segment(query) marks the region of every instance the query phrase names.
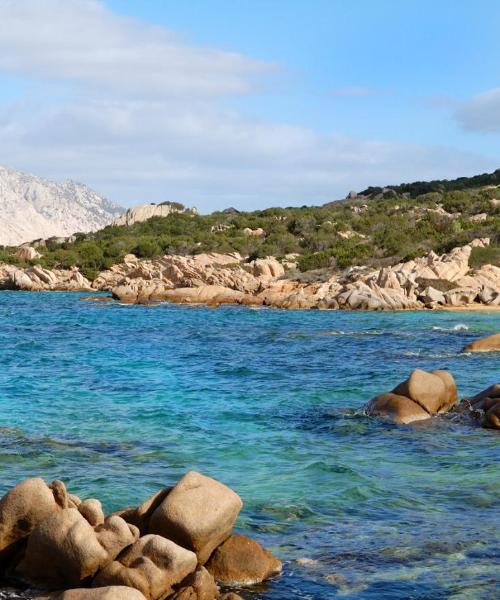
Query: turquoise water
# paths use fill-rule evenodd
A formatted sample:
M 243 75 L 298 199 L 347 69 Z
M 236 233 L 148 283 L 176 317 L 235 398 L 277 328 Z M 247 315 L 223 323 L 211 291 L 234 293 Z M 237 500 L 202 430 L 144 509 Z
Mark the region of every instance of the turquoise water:
M 500 329 L 500 313 L 381 313 L 259 310 L 231 307 L 217 309 L 169 306 L 144 307 L 82 301 L 80 294 L 4 292 L 0 294 L 0 492 L 29 475 L 63 479 L 74 494 L 99 497 L 109 511 L 137 503 L 156 490 L 176 481 L 186 470 L 195 468 L 232 486 L 246 502 L 237 527 L 260 540 L 285 561 L 284 576 L 245 596 L 264 599 L 496 598 L 499 582 L 498 509 L 500 433 L 479 429 L 466 420 L 447 417 L 416 426 L 395 426 L 365 417 L 358 409 L 374 394 L 392 387 L 416 367 L 451 369 L 463 396 L 500 381 L 499 354 L 466 355 L 459 352 L 468 341 Z

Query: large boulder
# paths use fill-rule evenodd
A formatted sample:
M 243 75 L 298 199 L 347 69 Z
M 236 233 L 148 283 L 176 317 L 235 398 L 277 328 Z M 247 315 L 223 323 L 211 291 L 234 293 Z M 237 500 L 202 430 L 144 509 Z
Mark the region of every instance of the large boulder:
M 199 563 L 203 565 L 207 561 L 213 550 L 230 536 L 234 523 L 242 507 L 242 502 L 239 496 L 228 487 L 213 479 L 196 472 L 191 471 L 182 478 L 153 513 L 151 517 L 149 527 L 150 533 L 155 533 L 172 540 L 197 554 Z
M 372 399 L 367 405 L 365 409 L 367 415 L 385 418 L 399 424 L 408 424 L 417 421 L 429 419 L 430 414 L 415 402 L 407 397 L 388 392 L 379 395 Z
M 394 388 L 393 393 L 398 395 L 405 396 L 418 404 L 430 415 L 445 412 L 457 401 L 457 389 L 453 377 L 448 373 L 444 371 L 434 371 L 429 373 L 419 369 L 415 369 L 410 375 L 409 378 Z
M 219 598 L 219 591 L 213 576 L 203 567 L 200 566 L 181 583 L 177 592 L 172 596 L 172 600 L 214 600 Z
M 404 424 L 427 419 L 436 414 L 440 414 L 449 411 L 457 400 L 457 388 L 453 376 L 445 371 L 437 370 L 429 373 L 416 368 L 407 379 L 396 386 L 391 392 L 378 395 L 367 404 L 365 410 L 368 415 L 373 416 L 385 417 L 395 422 Z
M 41 478 L 33 478 L 21 482 L 9 491 L 0 501 L 0 562 L 14 551 L 21 540 L 27 537 L 39 523 L 52 514 L 59 512 L 68 506 L 68 498 L 64 484 L 59 481 L 54 482 L 49 486 Z
M 500 351 L 500 333 L 487 336 L 473 342 L 464 347 L 463 352 L 481 352 Z
M 29 538 L 24 558 L 17 568 L 17 573 L 28 581 L 56 589 L 63 587 L 77 587 L 81 582 L 94 575 L 117 557 L 123 549 L 134 543 L 139 534 L 137 528 L 128 524 L 118 516 L 109 516 L 104 523 L 94 528 L 76 508 L 68 508 L 47 517 L 36 526 Z
M 241 586 L 252 585 L 262 582 L 271 576 L 280 573 L 282 568 L 282 563 L 267 550 L 255 541 L 245 536 L 237 534 L 232 536 L 217 548 L 210 558 L 206 566 L 208 570 L 220 584 L 227 585 Z
M 127 508 L 113 513 L 121 517 L 127 522 L 138 527 L 139 530 L 142 536 L 147 534 L 149 530 L 149 523 L 151 516 L 158 507 L 161 504 L 172 488 L 164 488 L 151 496 L 140 505 L 136 507 Z
M 141 538 L 121 554 L 120 558 L 107 566 L 94 578 L 93 587 L 99 587 L 113 585 L 122 585 L 136 588 L 149 600 L 162 600 L 174 592 L 174 587 L 181 582 L 191 573 L 195 571 L 197 564 L 197 559 L 194 553 L 179 546 L 170 540 L 157 535 L 150 534 Z

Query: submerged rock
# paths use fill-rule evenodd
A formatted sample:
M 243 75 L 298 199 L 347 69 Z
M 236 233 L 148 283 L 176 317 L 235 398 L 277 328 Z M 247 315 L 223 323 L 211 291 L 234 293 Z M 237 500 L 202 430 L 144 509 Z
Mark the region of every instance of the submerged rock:
M 473 397 L 463 399 L 457 407 L 457 412 L 462 412 L 469 411 L 478 421 L 483 427 L 493 429 L 500 429 L 500 384 L 495 384 L 482 391 Z
M 399 384 L 390 392 L 378 395 L 368 403 L 365 409 L 367 414 L 371 416 L 385 417 L 397 423 L 408 423 L 428 419 L 435 415 L 449 411 L 457 400 L 457 388 L 453 377 L 449 372 L 438 370 L 429 373 L 416 368 L 407 379 Z
M 500 351 L 500 333 L 490 335 L 475 341 L 471 343 L 464 347 L 463 352 L 481 352 Z
M 255 541 L 243 535 L 237 534 L 232 536 L 217 548 L 206 565 L 208 570 L 220 584 L 225 585 L 246 586 L 260 583 L 268 578 L 281 572 L 282 563 L 267 550 Z

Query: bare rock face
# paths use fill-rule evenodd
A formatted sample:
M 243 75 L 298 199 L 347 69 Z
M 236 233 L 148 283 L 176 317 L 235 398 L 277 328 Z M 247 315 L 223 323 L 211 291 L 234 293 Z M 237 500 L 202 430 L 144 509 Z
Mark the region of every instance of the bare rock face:
M 69 508 L 51 515 L 37 525 L 29 537 L 26 553 L 17 570 L 19 574 L 27 580 L 55 589 L 62 587 L 78 586 L 83 580 L 93 576 L 101 569 L 113 561 L 123 549 L 132 544 L 139 536 L 138 530 L 117 516 L 111 516 L 102 524 L 94 528 L 77 509 Z
M 4 557 L 8 557 L 19 541 L 29 536 L 38 524 L 51 515 L 60 513 L 67 505 L 67 494 L 63 483 L 58 481 L 49 486 L 40 478 L 27 479 L 13 488 L 0 500 L 0 563 Z
M 268 578 L 281 572 L 282 566 L 281 562 L 254 540 L 239 534 L 232 536 L 217 548 L 206 565 L 207 569 L 221 585 L 238 585 L 245 586 L 260 583 Z
M 174 586 L 178 584 L 197 568 L 197 559 L 194 553 L 179 546 L 170 540 L 157 535 L 146 535 L 138 540 L 119 557 L 119 561 L 114 561 L 102 570 L 94 580 L 93 587 L 99 587 L 113 585 L 124 585 L 137 589 L 149 600 L 160 600 L 167 597 L 173 592 Z
M 78 510 L 80 513 L 88 522 L 93 528 L 104 523 L 105 518 L 100 501 L 96 499 L 88 499 L 81 502 L 77 505 Z
M 158 507 L 163 501 L 173 488 L 164 488 L 154 494 L 137 507 L 128 508 L 117 512 L 116 514 L 121 517 L 127 522 L 135 526 L 139 529 L 141 536 L 146 535 L 149 531 L 149 524 L 151 516 Z
M 195 552 L 201 565 L 206 562 L 214 550 L 218 546 L 230 536 L 234 523 L 242 507 L 242 502 L 239 496 L 232 490 L 218 481 L 195 472 L 191 471 L 182 478 L 153 513 L 149 526 L 150 532 L 163 536 L 174 541 L 178 544 Z
M 44 597 L 36 600 L 146 600 L 143 594 L 133 588 L 122 586 L 111 586 L 107 587 L 97 588 L 91 589 L 87 588 L 71 589 L 57 594 L 53 594 L 48 597 Z
M 75 268 L 63 270 L 51 270 L 36 266 L 30 267 L 23 269 L 9 265 L 0 265 L 0 289 L 5 289 L 31 291 L 92 291 L 91 283 Z
M 473 342 L 464 347 L 463 352 L 483 352 L 500 351 L 500 332 L 480 339 Z
M 34 247 L 30 246 L 21 246 L 16 252 L 16 254 L 19 258 L 30 261 L 30 260 L 34 260 L 42 256 Z
M 172 600 L 214 600 L 219 598 L 219 590 L 213 577 L 205 568 L 200 566 L 181 583 L 177 592 L 172 596 Z
M 283 266 L 279 261 L 272 257 L 266 257 L 268 258 L 254 260 L 251 264 L 253 274 L 257 277 L 274 278 L 278 278 L 284 275 L 285 271 Z
M 154 217 L 167 217 L 172 214 L 178 213 L 197 214 L 197 210 L 193 208 L 191 209 L 186 209 L 183 207 L 168 203 L 166 204 L 150 204 L 142 205 L 128 209 L 125 213 L 113 221 L 112 226 L 132 226 L 133 224 L 146 221 Z
M 408 379 L 400 383 L 391 392 L 378 395 L 368 403 L 365 410 L 368 415 L 387 418 L 397 423 L 408 423 L 428 419 L 434 415 L 444 413 L 450 410 L 457 400 L 457 389 L 454 379 L 450 373 L 438 370 L 429 373 L 416 368 L 411 374 Z
M 78 232 L 86 232 L 98 230 L 111 223 L 113 219 L 121 213 L 122 209 L 107 201 L 85 185 L 70 181 L 56 182 L 2 167 L 0 167 L 0 245 L 14 246 L 39 238 L 49 238 L 55 236 L 65 236 Z

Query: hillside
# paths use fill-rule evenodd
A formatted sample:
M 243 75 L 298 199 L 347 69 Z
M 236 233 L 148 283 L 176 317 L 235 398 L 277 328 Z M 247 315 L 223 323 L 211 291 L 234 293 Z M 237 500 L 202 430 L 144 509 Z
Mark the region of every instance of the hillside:
M 16 245 L 39 238 L 48 238 L 54 236 L 67 236 L 77 232 L 86 232 L 98 230 L 112 222 L 123 210 L 100 196 L 85 185 L 71 181 L 55 182 L 0 166 L 0 245 Z
M 187 212 L 174 213 L 164 218 L 157 217 L 129 226 L 109 226 L 94 233 L 78 235 L 75 242 L 62 244 L 50 243 L 42 251 L 44 256 L 36 261 L 49 268 L 77 266 L 91 279 L 100 271 L 121 262 L 126 254 L 132 253 L 141 258 L 151 258 L 162 254 L 188 255 L 206 252 L 238 252 L 250 259 L 272 255 L 281 259 L 290 254 L 298 254 L 298 267 L 300 271 L 319 269 L 342 269 L 348 266 L 364 264 L 375 266 L 389 265 L 434 251 L 440 253 L 478 238 L 491 237 L 491 247 L 474 249 L 472 262 L 499 264 L 500 208 L 500 188 L 489 185 L 458 190 L 435 191 L 413 197 L 405 192 L 400 193 L 396 190 L 377 199 L 356 198 L 319 207 L 272 208 L 250 212 L 228 210 L 207 215 L 194 215 Z M 0 258 L 6 262 L 22 263 L 13 250 L 5 250 Z

